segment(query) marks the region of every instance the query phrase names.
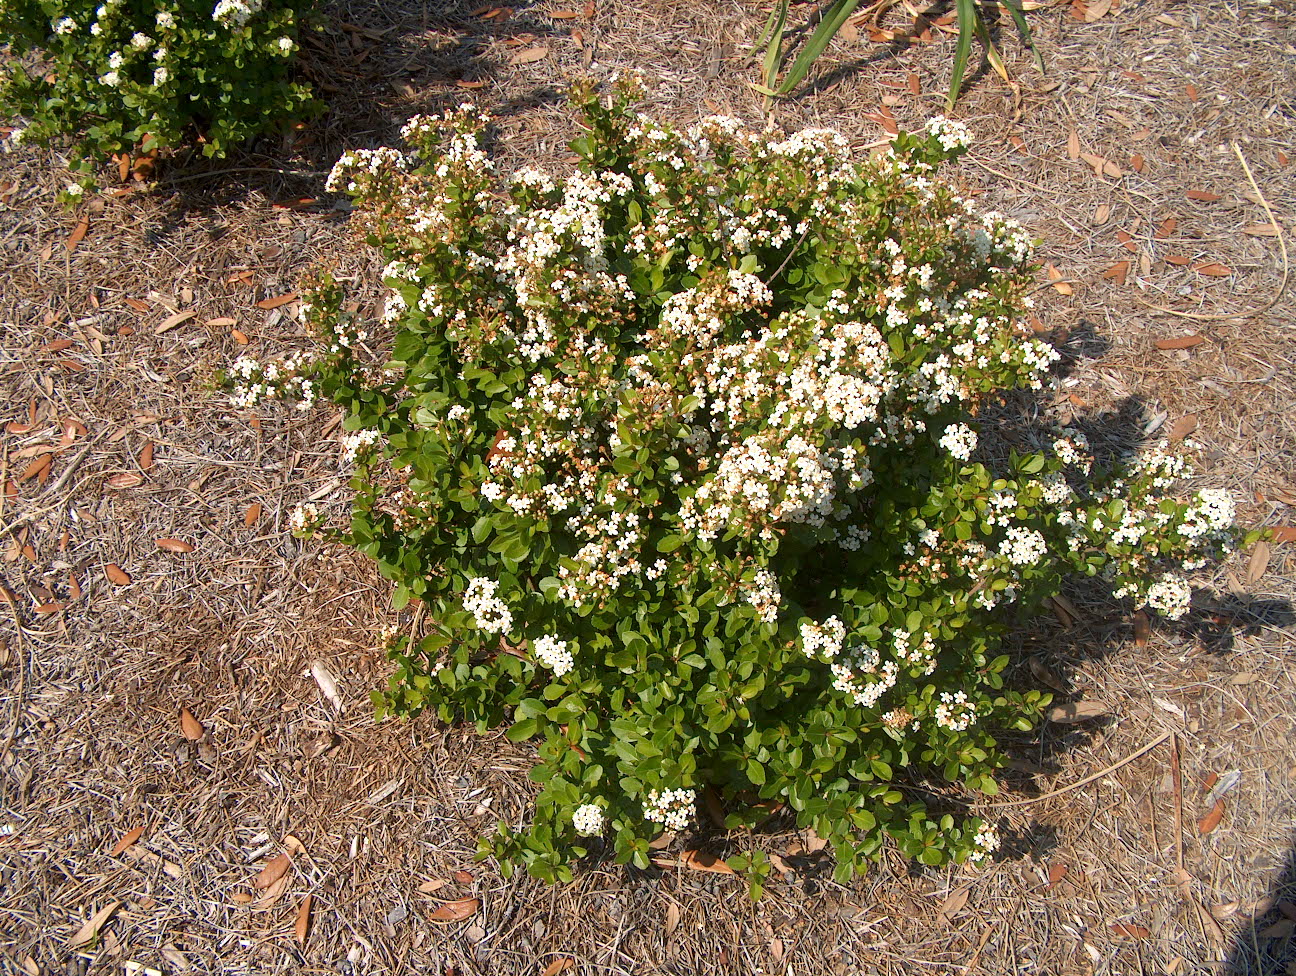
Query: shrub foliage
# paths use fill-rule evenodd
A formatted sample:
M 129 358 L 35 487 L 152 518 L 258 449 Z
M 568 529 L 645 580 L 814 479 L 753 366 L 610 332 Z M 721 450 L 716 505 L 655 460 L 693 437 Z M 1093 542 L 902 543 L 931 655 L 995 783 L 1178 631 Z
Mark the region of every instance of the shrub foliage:
M 26 121 L 11 138 L 45 144 L 64 136 L 73 140 L 72 167 L 83 175 L 77 186 L 88 185 L 95 164 L 113 154 L 171 148 L 199 141 L 206 156 L 222 156 L 234 145 L 314 108 L 308 88 L 290 80 L 291 59 L 298 48 L 299 17 L 292 0 L 5 0 L 0 5 L 0 44 L 8 44 L 15 57 L 0 90 L 0 112 Z
M 1069 573 L 1106 579 L 1120 595 L 1181 615 L 1191 591 L 1173 571 L 1201 566 L 1232 540 L 1232 505 L 1225 493 L 1167 494 L 1184 463 L 1159 451 L 1100 468 L 1080 433 L 1064 429 L 1011 451 L 976 430 L 982 406 L 1005 391 L 1040 388 L 1057 354 L 1018 323 L 1031 282 L 1030 241 L 1002 215 L 983 214 L 934 175 L 936 165 L 963 150 L 962 127 L 939 119 L 879 157 L 857 162 L 838 133 L 813 129 L 785 138 L 752 134 L 718 116 L 682 133 L 633 113 L 634 84 L 620 83 L 608 102 L 583 86 L 579 170 L 561 178 L 529 168 L 500 179 L 484 147 L 486 119 L 469 106 L 407 124 L 411 154 L 387 149 L 347 153 L 330 182 L 356 199 L 355 221 L 388 258 L 383 336 L 371 339 L 336 283 L 322 275 L 305 313 L 324 338 L 320 354 L 270 364 L 242 358 L 232 370 L 243 407 L 282 392 L 343 405 L 356 499 L 348 521 L 301 506 L 294 527 L 344 540 L 373 557 L 396 586 L 396 605 L 422 600 L 436 629 L 416 644 L 390 642 L 397 671 L 379 709 L 404 716 L 428 709 L 538 744 L 536 808 L 524 824 L 503 824 L 482 850 L 545 879 L 570 878 L 570 860 L 608 842 L 619 861 L 646 866 L 657 833 L 688 828 L 703 807 L 723 810 L 729 828 L 758 824 L 780 807 L 831 843 L 843 880 L 878 856 L 887 838 L 924 865 L 983 858 L 998 844 L 992 824 L 931 806 L 933 794 L 996 794 L 997 729 L 1031 729 L 1049 696 L 1004 689 L 1001 638 L 1016 616 L 1033 613 Z M 752 852 L 732 859 L 758 882 L 768 865 Z M 390 361 L 377 365 L 367 347 L 390 340 Z

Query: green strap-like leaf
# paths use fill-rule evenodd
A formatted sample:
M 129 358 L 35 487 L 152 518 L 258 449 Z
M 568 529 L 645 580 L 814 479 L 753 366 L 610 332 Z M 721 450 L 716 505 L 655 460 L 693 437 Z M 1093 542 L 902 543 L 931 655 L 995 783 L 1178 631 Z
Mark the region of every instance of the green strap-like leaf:
M 1032 35 L 1023 10 L 1020 6 L 1018 0 L 999 0 L 1008 11 L 1018 30 L 1023 42 L 1032 53 L 1038 69 L 1041 73 L 1046 72 L 1042 55 L 1033 41 Z
M 979 14 L 974 0 L 956 0 L 956 7 L 959 26 L 959 33 L 953 66 L 948 103 L 949 109 L 953 108 L 959 94 L 969 58 L 974 31 L 979 21 Z
M 824 16 L 788 72 L 783 82 L 777 89 L 780 95 L 786 95 L 796 87 L 806 75 L 814 62 L 822 53 L 858 4 L 858 0 L 838 0 Z
M 780 4 L 771 14 L 771 23 L 767 25 L 767 31 L 770 35 L 763 66 L 763 79 L 765 88 L 770 89 L 774 88 L 783 58 L 782 48 L 784 28 L 789 4 L 789 0 L 781 0 Z

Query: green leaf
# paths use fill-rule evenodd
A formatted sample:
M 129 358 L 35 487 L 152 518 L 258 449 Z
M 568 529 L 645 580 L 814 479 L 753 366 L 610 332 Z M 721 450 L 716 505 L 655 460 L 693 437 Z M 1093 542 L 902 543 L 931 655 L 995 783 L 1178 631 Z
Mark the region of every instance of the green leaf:
M 948 99 L 948 108 L 952 110 L 957 100 L 969 59 L 974 31 L 979 23 L 979 14 L 974 0 L 956 0 L 956 7 L 959 31 L 952 68 L 951 83 Z
M 806 45 L 799 54 L 777 90 L 779 95 L 785 95 L 792 91 L 806 75 L 813 64 L 825 49 L 857 6 L 859 0 L 837 0 L 821 20 Z

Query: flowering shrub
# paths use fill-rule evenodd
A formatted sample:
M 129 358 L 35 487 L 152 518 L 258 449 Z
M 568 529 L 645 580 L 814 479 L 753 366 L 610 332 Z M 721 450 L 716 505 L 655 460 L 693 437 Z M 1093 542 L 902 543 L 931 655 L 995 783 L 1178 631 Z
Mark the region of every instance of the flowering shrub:
M 1005 690 L 1000 642 L 1014 615 L 1034 612 L 1068 573 L 1107 579 L 1119 593 L 1175 617 L 1187 609 L 1188 586 L 1165 571 L 1198 567 L 1232 543 L 1232 502 L 1216 491 L 1178 501 L 1167 492 L 1184 463 L 1161 452 L 1100 469 L 1081 434 L 1065 429 L 1025 454 L 996 445 L 975 419 L 987 397 L 1044 383 L 1056 353 L 1016 324 L 1030 284 L 1030 241 L 1002 215 L 984 214 L 934 177 L 934 166 L 961 151 L 967 133 L 946 120 L 896 138 L 891 154 L 860 162 L 837 133 L 812 129 L 784 139 L 747 133 L 731 118 L 709 118 L 683 133 L 631 113 L 632 84 L 620 84 L 610 105 L 579 88 L 588 131 L 573 143 L 583 165 L 564 179 L 526 168 L 500 181 L 481 142 L 486 119 L 468 106 L 406 125 L 412 155 L 387 149 L 346 153 L 329 184 L 355 197 L 360 229 L 390 259 L 381 337 L 370 337 L 334 282 L 323 275 L 304 311 L 326 346 L 316 359 L 234 365 L 241 407 L 284 392 L 343 404 L 356 498 L 348 522 L 303 506 L 293 524 L 358 546 L 396 583 L 395 603 L 423 600 L 436 630 L 415 645 L 391 641 L 397 672 L 380 710 L 464 718 L 540 744 L 533 779 L 542 785 L 529 826 L 504 824 L 482 849 L 546 879 L 570 877 L 569 861 L 603 836 L 619 861 L 647 866 L 654 836 L 694 825 L 707 790 L 731 828 L 759 823 L 781 807 L 832 844 L 843 880 L 878 856 L 886 837 L 924 864 L 984 859 L 999 843 L 992 824 L 930 807 L 905 786 L 925 782 L 995 794 L 996 729 L 1031 729 L 1049 696 Z M 758 881 L 769 865 L 756 851 L 730 860 Z M 368 349 L 390 340 L 390 360 L 380 364 Z
M 10 136 L 11 141 L 48 143 L 60 135 L 74 138 L 73 168 L 83 175 L 68 191 L 74 198 L 89 184 L 94 165 L 111 154 L 173 147 L 198 139 L 206 156 L 221 156 L 232 146 L 312 107 L 309 89 L 288 79 L 301 21 L 291 0 L 5 0 L 0 5 L 0 40 L 19 56 L 38 51 L 42 60 L 38 71 L 15 61 L 0 89 L 0 112 L 27 121 Z

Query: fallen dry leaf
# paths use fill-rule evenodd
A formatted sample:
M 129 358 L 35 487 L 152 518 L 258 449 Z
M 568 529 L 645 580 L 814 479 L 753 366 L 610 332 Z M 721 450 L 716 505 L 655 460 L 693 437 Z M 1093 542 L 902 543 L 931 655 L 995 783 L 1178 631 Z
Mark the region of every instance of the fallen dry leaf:
M 252 882 L 253 886 L 258 889 L 266 889 L 284 877 L 291 865 L 291 858 L 287 853 L 282 853 L 268 861 Z
M 1063 295 L 1068 296 L 1073 294 L 1072 286 L 1065 280 L 1063 274 L 1051 263 L 1046 264 L 1046 273 L 1054 289 Z
M 1199 821 L 1198 826 L 1199 835 L 1203 836 L 1214 830 L 1220 824 L 1225 808 L 1224 801 L 1222 798 L 1217 800 L 1209 813 Z
M 1187 191 L 1186 196 L 1187 199 L 1203 202 L 1216 202 L 1223 198 L 1220 195 L 1212 192 L 1198 189 L 1192 189 Z
M 295 934 L 298 944 L 304 946 L 309 935 L 313 898 L 312 894 L 307 894 L 303 899 L 297 913 L 295 925 Z
M 244 518 L 245 526 L 251 527 L 260 517 L 262 511 L 262 507 L 260 503 L 254 502 L 247 508 Z
M 475 880 L 473 875 L 469 872 L 462 870 L 454 872 L 452 876 L 457 884 L 472 884 Z
M 1036 657 L 1031 657 L 1028 662 L 1029 669 L 1037 680 L 1059 692 L 1065 694 L 1067 690 L 1062 680 Z
M 97 937 L 102 927 L 123 904 L 119 901 L 113 901 L 97 912 L 78 931 L 68 942 L 69 948 L 76 949 L 93 942 Z
M 287 304 L 295 300 L 298 296 L 297 291 L 287 293 L 261 300 L 256 303 L 256 307 L 265 310 L 271 310 Z
M 1201 274 L 1209 276 L 1222 277 L 1228 276 L 1232 274 L 1232 269 L 1227 266 L 1217 262 L 1210 262 L 1195 266 L 1194 270 Z
M 536 45 L 521 51 L 514 55 L 510 60 L 513 65 L 523 65 L 537 62 L 547 58 L 550 52 L 549 48 L 542 45 Z
M 1191 335 L 1158 340 L 1155 343 L 1155 347 L 1160 350 L 1174 350 L 1191 348 L 1206 341 L 1205 337 L 1200 335 Z
M 242 331 L 236 328 L 231 328 L 230 333 L 232 338 L 240 345 L 247 345 L 250 341 L 249 337 Z
M 1123 260 L 1118 262 L 1103 273 L 1103 278 L 1115 281 L 1117 285 L 1123 286 L 1126 282 L 1131 262 L 1127 260 Z
M 105 565 L 104 570 L 105 574 L 109 581 L 116 585 L 123 586 L 132 583 L 132 577 L 115 563 L 110 563 Z
M 182 707 L 180 717 L 182 734 L 187 739 L 193 741 L 197 741 L 203 738 L 205 734 L 205 730 L 203 726 L 186 707 Z
M 25 481 L 34 478 L 38 478 L 47 477 L 51 464 L 51 458 L 49 454 L 45 454 L 30 463 L 22 472 L 19 476 L 19 481 Z
M 324 696 L 341 712 L 343 705 L 336 680 L 327 666 L 323 661 L 315 660 L 310 664 L 310 671 Z M 471 882 L 471 874 L 468 878 Z
M 1267 542 L 1261 541 L 1256 546 L 1248 562 L 1247 575 L 1247 584 L 1254 584 L 1262 578 L 1267 570 L 1271 555 L 1271 548 Z
M 1115 936 L 1133 939 L 1144 939 L 1150 937 L 1150 932 L 1146 927 L 1130 923 L 1117 923 L 1110 926 L 1110 930 Z
M 65 246 L 68 252 L 74 251 L 87 234 L 89 223 L 89 216 L 86 215 L 81 217 L 73 230 L 65 242 Z
M 962 887 L 953 891 L 942 903 L 938 911 L 947 918 L 952 917 L 966 906 L 970 896 L 970 888 Z
M 569 969 L 574 968 L 575 964 L 575 960 L 570 957 L 559 957 L 552 961 L 542 972 L 542 976 L 554 976 Z
M 1191 259 L 1183 255 L 1166 255 L 1164 259 L 1168 263 L 1177 266 L 1186 266 L 1191 263 Z
M 735 874 L 734 870 L 723 860 L 712 854 L 697 850 L 687 850 L 681 853 L 680 861 L 683 865 L 693 870 L 723 874 Z
M 146 441 L 137 459 L 141 469 L 148 471 L 152 467 L 154 460 L 154 453 L 155 449 L 152 441 Z
M 160 538 L 156 540 L 157 546 L 164 550 L 175 553 L 188 553 L 194 551 L 194 546 L 191 544 L 182 540 L 173 538 Z
M 681 913 L 678 904 L 672 900 L 668 906 L 665 922 L 665 935 L 671 935 L 679 925 L 681 918 Z
M 1253 683 L 1259 679 L 1259 674 L 1255 672 L 1241 672 L 1232 676 L 1229 681 L 1230 685 L 1238 686 Z
M 195 317 L 198 313 L 194 310 L 188 310 L 177 312 L 167 317 L 159 324 L 155 330 L 155 334 L 161 335 Z
M 1083 17 L 1084 23 L 1093 23 L 1105 16 L 1111 11 L 1113 4 L 1113 0 L 1091 0 L 1085 6 Z
M 1067 143 L 1067 155 L 1072 160 L 1077 160 L 1080 155 L 1080 144 L 1078 136 L 1074 129 L 1069 132 Z
M 145 829 L 144 825 L 140 825 L 130 831 L 119 840 L 110 851 L 110 856 L 117 856 L 137 842 L 142 836 Z
M 1242 233 L 1253 236 L 1278 236 L 1279 232 L 1279 228 L 1273 223 L 1247 225 L 1242 228 Z
M 105 481 L 105 486 L 114 489 L 123 489 L 135 487 L 143 483 L 144 480 L 142 476 L 134 472 L 125 472 L 108 477 Z
M 1060 704 L 1050 709 L 1047 715 L 1047 719 L 1052 722 L 1062 724 L 1071 724 L 1086 721 L 1093 718 L 1100 717 L 1108 713 L 1108 707 L 1099 702 L 1086 700 L 1077 702 Z
M 1197 415 L 1189 414 L 1177 420 L 1171 427 L 1167 434 L 1168 439 L 1173 442 L 1181 441 L 1195 430 L 1197 426 Z
M 1296 542 L 1296 526 L 1280 525 L 1270 527 L 1272 541 L 1280 543 L 1289 542 Z
M 1150 636 L 1150 619 L 1144 610 L 1138 610 L 1133 616 L 1133 625 L 1136 647 L 1142 648 L 1147 646 Z
M 1270 939 L 1285 939 L 1291 936 L 1296 929 L 1296 921 L 1290 918 L 1283 918 L 1262 930 L 1258 934 L 1261 938 Z
M 1051 889 L 1067 875 L 1069 871 L 1068 866 L 1060 863 L 1055 863 L 1049 866 L 1047 888 Z
M 235 903 L 244 905 L 249 904 L 254 900 L 254 896 L 247 892 L 237 892 L 230 897 Z
M 435 922 L 448 924 L 462 921 L 474 915 L 480 909 L 480 899 L 474 898 L 468 898 L 444 903 L 431 913 L 430 919 Z
M 1173 235 L 1177 227 L 1177 219 L 1173 217 L 1169 217 L 1161 222 L 1156 231 L 1154 236 L 1158 239 L 1166 239 Z

